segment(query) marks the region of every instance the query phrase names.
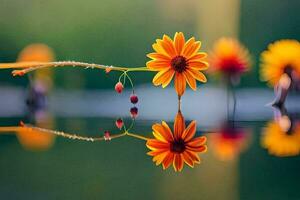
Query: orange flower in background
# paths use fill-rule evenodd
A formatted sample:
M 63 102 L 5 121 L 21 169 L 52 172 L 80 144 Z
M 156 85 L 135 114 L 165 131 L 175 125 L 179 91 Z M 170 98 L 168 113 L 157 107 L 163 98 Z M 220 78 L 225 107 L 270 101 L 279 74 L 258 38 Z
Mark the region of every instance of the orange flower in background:
M 269 154 L 280 157 L 295 156 L 300 154 L 300 123 L 295 124 L 294 127 L 290 127 L 291 125 L 286 116 L 278 122 L 274 121 L 268 123 L 266 127 L 265 129 L 264 127 L 263 133 L 261 139 L 261 143 L 262 147 L 268 150 Z
M 218 72 L 224 75 L 230 76 L 231 75 L 240 75 L 245 72 L 249 70 L 250 64 L 250 58 L 248 50 L 245 47 L 240 44 L 238 40 L 230 38 L 220 38 L 222 39 L 217 40 L 213 47 L 213 49 L 209 57 L 209 61 L 211 65 L 211 68 L 212 72 Z
M 195 80 L 205 83 L 207 80 L 205 76 L 201 71 L 208 69 L 208 63 L 203 60 L 206 56 L 206 53 L 202 52 L 198 52 L 201 46 L 201 41 L 196 41 L 194 37 L 193 37 L 186 41 L 183 32 L 176 33 L 173 40 L 168 36 L 164 34 L 163 39 L 157 39 L 156 42 L 152 46 L 156 52 L 146 55 L 153 60 L 147 62 L 147 67 L 150 69 L 158 72 L 153 79 L 153 84 L 156 86 L 161 85 L 164 89 L 171 81 L 175 75 L 174 81 L 175 89 L 179 97 L 184 94 L 186 87 L 186 81 L 193 90 L 196 90 L 197 85 Z
M 286 73 L 290 76 L 295 78 L 300 79 L 300 43 L 296 40 L 292 40 L 287 39 L 283 40 L 280 40 L 273 43 L 268 46 L 268 49 L 261 54 L 261 63 L 260 72 L 262 81 L 267 81 L 270 86 L 277 85 L 283 74 Z
M 204 136 L 194 138 L 196 131 L 196 121 L 192 121 L 186 129 L 185 125 L 185 121 L 180 111 L 175 118 L 173 134 L 166 122 L 162 121 L 162 124 L 155 124 L 152 126 L 153 132 L 155 139 L 149 139 L 146 144 L 146 145 L 151 151 L 146 154 L 153 156 L 153 161 L 158 165 L 162 164 L 163 169 L 167 169 L 173 162 L 173 167 L 175 171 L 181 171 L 185 163 L 193 168 L 195 163 L 200 163 L 200 159 L 198 153 L 206 152 L 207 148 L 206 144 L 206 137 Z

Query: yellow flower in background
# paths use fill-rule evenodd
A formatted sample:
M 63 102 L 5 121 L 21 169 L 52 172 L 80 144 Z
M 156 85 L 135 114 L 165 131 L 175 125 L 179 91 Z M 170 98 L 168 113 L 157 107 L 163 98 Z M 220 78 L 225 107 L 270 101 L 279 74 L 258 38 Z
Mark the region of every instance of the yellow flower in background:
M 249 70 L 250 64 L 250 58 L 248 50 L 242 45 L 240 44 L 238 40 L 231 38 L 220 38 L 220 39 L 216 41 L 213 47 L 212 51 L 209 56 L 209 60 L 211 67 L 211 71 L 214 72 L 220 73 L 223 75 L 232 76 L 239 75 Z
M 207 80 L 205 76 L 201 71 L 208 69 L 208 63 L 203 60 L 206 56 L 206 53 L 202 52 L 198 52 L 201 46 L 201 41 L 196 41 L 194 36 L 187 41 L 185 41 L 184 33 L 180 32 L 176 33 L 173 40 L 168 36 L 164 34 L 163 39 L 157 39 L 152 47 L 157 52 L 146 55 L 153 60 L 147 62 L 147 67 L 152 70 L 158 71 L 158 72 L 153 79 L 153 84 L 156 86 L 161 85 L 164 89 L 171 81 L 175 75 L 174 81 L 175 89 L 179 97 L 184 94 L 186 87 L 186 81 L 193 90 L 196 90 L 196 80 L 202 82 L 206 82 Z
M 261 79 L 268 82 L 271 87 L 277 84 L 284 73 L 289 73 L 293 70 L 294 76 L 300 77 L 300 43 L 296 40 L 292 40 L 286 39 L 284 40 L 280 40 L 273 43 L 268 46 L 268 49 L 261 54 L 261 65 L 260 69 Z
M 206 137 L 204 136 L 194 138 L 196 131 L 196 121 L 192 121 L 186 129 L 185 125 L 185 121 L 180 111 L 175 118 L 173 133 L 167 124 L 163 120 L 162 124 L 155 124 L 152 126 L 153 132 L 155 139 L 149 139 L 145 145 L 151 150 L 147 155 L 153 156 L 153 161 L 158 165 L 162 164 L 163 169 L 167 169 L 173 162 L 173 167 L 175 171 L 181 171 L 185 163 L 193 168 L 195 163 L 200 163 L 200 159 L 198 153 L 206 152 L 207 148 L 205 144 L 206 142 Z
M 274 122 L 269 122 L 264 130 L 262 135 L 261 142 L 262 147 L 268 150 L 269 154 L 280 157 L 295 156 L 300 154 L 300 124 L 295 124 L 295 125 L 290 132 L 283 127 L 281 123 L 273 121 Z

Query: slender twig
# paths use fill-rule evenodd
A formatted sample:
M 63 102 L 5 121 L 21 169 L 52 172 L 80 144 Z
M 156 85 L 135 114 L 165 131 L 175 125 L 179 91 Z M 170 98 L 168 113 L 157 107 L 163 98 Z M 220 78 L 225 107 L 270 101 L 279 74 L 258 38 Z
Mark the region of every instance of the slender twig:
M 12 72 L 14 76 L 19 75 L 23 75 L 30 72 L 40 69 L 52 67 L 68 67 L 66 66 L 80 67 L 96 69 L 101 69 L 106 70 L 104 69 L 110 68 L 110 70 L 117 71 L 129 72 L 134 71 L 155 71 L 145 67 L 140 67 L 132 68 L 124 67 L 110 66 L 92 63 L 79 62 L 73 61 L 59 61 L 57 62 L 29 62 L 9 63 L 4 63 L 0 64 L 0 69 L 18 69 L 20 70 L 15 70 Z

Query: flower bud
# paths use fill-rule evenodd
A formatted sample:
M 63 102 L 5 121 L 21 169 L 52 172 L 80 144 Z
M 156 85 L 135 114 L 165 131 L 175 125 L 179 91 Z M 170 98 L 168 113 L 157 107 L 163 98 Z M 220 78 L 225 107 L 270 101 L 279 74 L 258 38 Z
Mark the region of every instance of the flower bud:
M 130 113 L 132 118 L 136 118 L 138 114 L 138 108 L 137 107 L 133 107 L 130 109 Z
M 105 141 L 110 140 L 111 140 L 110 133 L 109 131 L 105 131 L 104 134 L 104 139 Z
M 138 102 L 138 98 L 137 95 L 133 94 L 130 96 L 130 99 L 131 103 L 136 104 Z
M 121 129 L 123 127 L 124 123 L 122 119 L 120 118 L 118 119 L 117 119 L 115 123 L 117 127 L 117 128 Z
M 124 87 L 122 83 L 120 82 L 118 82 L 115 86 L 115 88 L 116 92 L 121 93 L 123 91 Z

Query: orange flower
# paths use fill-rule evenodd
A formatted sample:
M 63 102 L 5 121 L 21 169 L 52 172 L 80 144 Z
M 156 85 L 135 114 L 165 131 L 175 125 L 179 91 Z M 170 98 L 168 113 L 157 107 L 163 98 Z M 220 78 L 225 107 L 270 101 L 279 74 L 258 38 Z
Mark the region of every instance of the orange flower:
M 211 53 L 209 60 L 212 67 L 212 71 L 219 72 L 223 74 L 224 75 L 239 75 L 247 71 L 248 71 L 250 64 L 250 60 L 248 50 L 240 44 L 237 40 L 230 38 L 220 38 L 214 45 L 213 50 Z
M 196 131 L 196 121 L 192 121 L 186 129 L 185 125 L 185 121 L 180 111 L 175 118 L 174 129 L 174 135 L 171 131 L 169 127 L 163 120 L 161 124 L 155 124 L 152 126 L 153 132 L 155 139 L 149 139 L 146 144 L 146 145 L 151 151 L 146 154 L 153 156 L 153 161 L 156 162 L 156 165 L 162 164 L 163 169 L 167 169 L 173 162 L 174 171 L 181 171 L 183 168 L 184 162 L 191 167 L 194 167 L 194 163 L 200 163 L 200 159 L 197 153 L 204 152 L 207 150 L 206 144 L 206 137 L 204 136 L 194 138 Z
M 175 74 L 175 79 L 174 83 L 176 92 L 177 92 L 178 96 L 182 96 L 185 91 L 187 82 L 190 87 L 194 90 L 196 90 L 196 80 L 206 83 L 207 79 L 201 71 L 208 69 L 208 63 L 202 60 L 206 57 L 206 53 L 202 52 L 198 52 L 201 46 L 201 41 L 196 41 L 194 37 L 190 38 L 186 43 L 185 38 L 182 32 L 176 33 L 173 41 L 168 35 L 164 35 L 162 40 L 157 38 L 156 43 L 152 44 L 152 48 L 157 52 L 146 55 L 153 60 L 147 62 L 147 67 L 150 69 L 158 72 L 153 79 L 153 84 L 156 86 L 161 85 L 164 89 L 170 82 Z

